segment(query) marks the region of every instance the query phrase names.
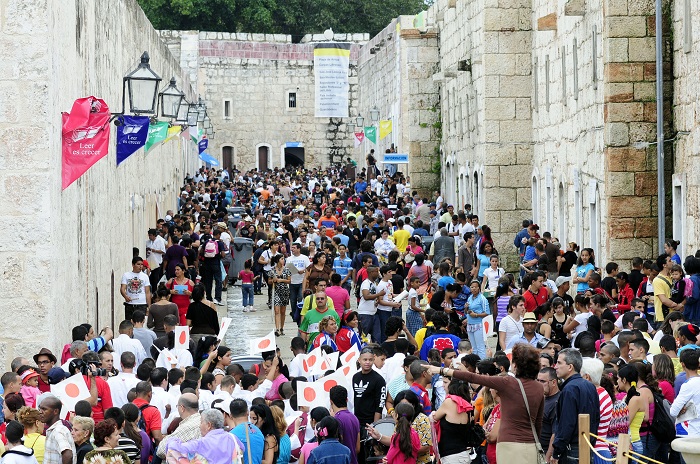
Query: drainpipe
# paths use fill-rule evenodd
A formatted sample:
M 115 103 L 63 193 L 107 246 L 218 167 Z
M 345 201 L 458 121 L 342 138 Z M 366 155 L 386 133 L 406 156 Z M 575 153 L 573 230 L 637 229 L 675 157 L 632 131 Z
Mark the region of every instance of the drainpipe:
M 658 202 L 657 206 L 658 226 L 658 245 L 660 254 L 664 252 L 665 232 L 665 195 L 664 172 L 664 111 L 663 88 L 663 75 L 662 6 L 662 0 L 655 0 L 656 13 L 655 17 L 656 39 L 656 81 L 657 123 L 657 190 Z

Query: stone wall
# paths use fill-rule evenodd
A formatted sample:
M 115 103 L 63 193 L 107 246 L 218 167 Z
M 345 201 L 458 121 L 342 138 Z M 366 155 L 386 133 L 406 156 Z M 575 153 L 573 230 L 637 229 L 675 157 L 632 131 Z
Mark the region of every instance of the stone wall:
M 606 190 L 603 153 L 604 139 L 604 94 L 606 87 L 602 71 L 603 55 L 608 48 L 602 46 L 601 37 L 604 10 L 596 2 L 586 2 L 584 10 L 572 11 L 570 3 L 547 0 L 539 0 L 534 3 L 534 22 L 532 63 L 534 67 L 532 79 L 533 97 L 533 130 L 534 156 L 528 181 L 532 189 L 532 217 L 541 227 L 541 231 L 548 230 L 563 243 L 575 242 L 581 247 L 591 247 L 596 252 L 597 264 L 601 263 L 606 252 L 605 241 L 608 221 L 604 210 L 606 203 Z
M 357 112 L 364 117 L 365 126 L 371 126 L 370 111 L 374 106 L 378 109 L 380 120 L 392 120 L 392 133 L 377 142 L 376 146 L 367 140 L 355 150 L 355 159 L 361 159 L 364 167 L 366 153 L 374 149 L 380 162 L 384 152 L 394 144 L 398 153 L 409 154 L 409 165 L 398 165 L 399 170 L 410 175 L 412 187 L 424 194 L 437 187 L 437 176 L 434 171 L 439 133 L 436 123 L 438 119 L 439 101 L 437 87 L 431 78 L 437 69 L 438 53 L 436 32 L 429 30 L 421 32 L 414 25 L 414 16 L 401 16 L 393 21 L 361 49 L 358 66 L 360 97 Z
M 222 155 L 224 149 L 233 151 L 233 164 L 246 168 L 259 167 L 258 151 L 261 147 L 269 151 L 268 168 L 279 167 L 285 165 L 285 147 L 290 142 L 298 143 L 304 150 L 306 166 L 311 167 L 329 166 L 332 153 L 336 162 L 352 155 L 353 139 L 346 125 L 349 119 L 314 117 L 315 94 L 314 90 L 313 41 L 326 40 L 316 35 L 305 37 L 303 43 L 293 43 L 289 35 L 184 31 L 160 31 L 161 37 L 189 73 L 199 94 L 205 101 L 216 133 L 208 151 L 226 163 Z M 358 98 L 356 66 L 359 54 L 359 43 L 368 40 L 367 34 L 337 34 L 333 39 L 339 42 L 353 41 L 350 62 L 350 115 L 355 114 Z M 289 92 L 296 94 L 296 107 L 292 108 L 288 105 Z
M 144 251 L 147 230 L 156 220 L 156 206 L 163 212 L 174 207 L 182 177 L 199 163 L 186 142 L 172 142 L 144 155 L 142 149 L 117 168 L 114 151 L 114 127 L 109 154 L 66 190 L 61 192 L 61 111 L 70 111 L 74 99 L 92 95 L 104 98 L 112 111 L 120 111 L 123 75 L 135 68 L 144 49 L 150 53 L 152 68 L 165 79 L 176 76 L 180 88 L 187 89 L 189 98 L 193 96 L 187 80 L 181 78 L 179 66 L 134 0 L 99 2 L 84 0 L 16 0 L 0 2 L 0 46 L 6 52 L 0 66 L 0 169 L 3 173 L 0 185 L 0 219 L 11 237 L 0 245 L 3 278 L 0 287 L 0 320 L 4 321 L 0 337 L 0 365 L 8 366 L 13 356 L 30 356 L 44 345 L 58 354 L 74 326 L 85 321 L 100 327 L 120 322 L 124 316 L 118 288 L 122 272 L 131 269 L 132 247 L 137 246 Z
M 700 121 L 697 112 L 697 95 L 700 88 L 700 54 L 700 4 L 691 0 L 676 0 L 672 3 L 673 15 L 673 99 L 673 120 L 676 132 L 676 140 L 674 144 L 673 172 L 671 190 L 667 193 L 672 202 L 670 230 L 666 234 L 681 242 L 677 251 L 683 257 L 694 254 L 700 247 L 700 222 L 697 215 L 700 210 Z

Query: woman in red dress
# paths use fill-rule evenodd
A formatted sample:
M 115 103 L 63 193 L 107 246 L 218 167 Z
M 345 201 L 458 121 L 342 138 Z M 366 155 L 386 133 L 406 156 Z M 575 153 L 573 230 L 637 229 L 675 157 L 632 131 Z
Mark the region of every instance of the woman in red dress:
M 171 279 L 167 282 L 166 287 L 170 290 L 171 296 L 170 301 L 177 305 L 180 325 L 186 325 L 186 316 L 188 308 L 190 304 L 190 297 L 195 284 L 190 279 L 186 277 L 186 267 L 182 264 L 177 264 L 175 270 L 175 277 Z

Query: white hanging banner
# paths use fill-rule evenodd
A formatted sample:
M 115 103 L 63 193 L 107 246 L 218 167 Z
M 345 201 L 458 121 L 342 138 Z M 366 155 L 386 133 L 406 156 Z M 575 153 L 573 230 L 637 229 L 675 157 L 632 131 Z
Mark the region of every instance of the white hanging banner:
M 315 99 L 315 117 L 349 117 L 349 81 L 350 43 L 337 43 L 330 42 L 315 44 L 314 55 Z

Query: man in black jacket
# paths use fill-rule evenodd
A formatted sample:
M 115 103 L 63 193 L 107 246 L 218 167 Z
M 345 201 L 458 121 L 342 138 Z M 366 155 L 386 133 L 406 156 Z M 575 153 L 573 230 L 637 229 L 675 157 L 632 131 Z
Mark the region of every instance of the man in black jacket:
M 552 445 L 547 453 L 551 464 L 567 464 L 573 461 L 578 461 L 579 454 L 578 443 L 578 414 L 588 414 L 590 418 L 590 433 L 597 433 L 600 417 L 600 404 L 596 388 L 592 383 L 584 380 L 580 374 L 583 361 L 580 352 L 572 348 L 568 348 L 560 351 L 555 367 L 558 378 L 563 381 L 562 390 L 557 403 L 557 420 Z M 590 449 L 583 451 L 590 453 Z M 593 444 L 594 439 L 590 439 Z

